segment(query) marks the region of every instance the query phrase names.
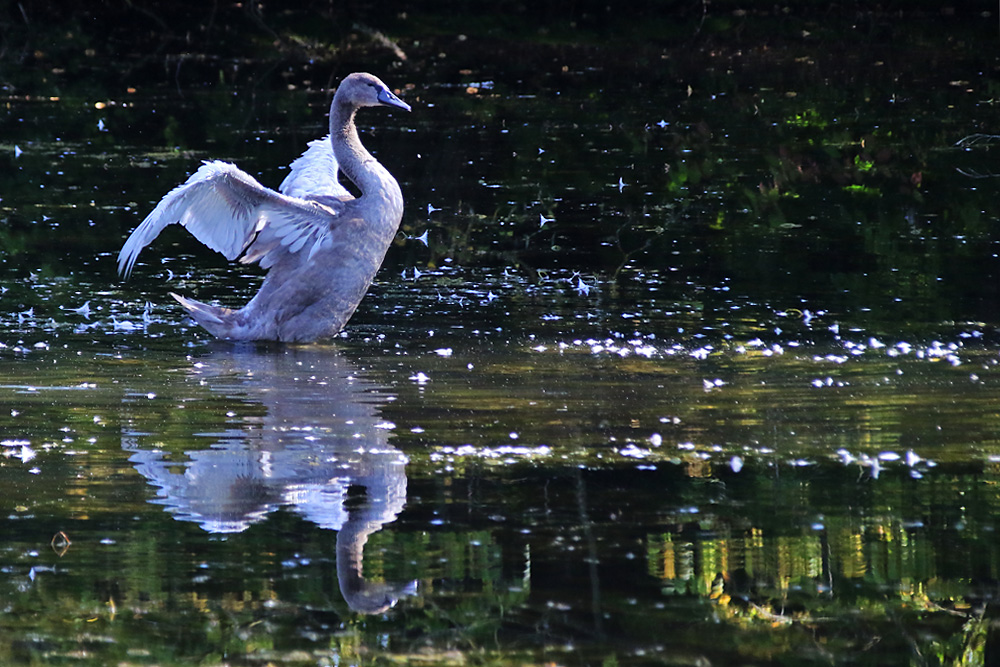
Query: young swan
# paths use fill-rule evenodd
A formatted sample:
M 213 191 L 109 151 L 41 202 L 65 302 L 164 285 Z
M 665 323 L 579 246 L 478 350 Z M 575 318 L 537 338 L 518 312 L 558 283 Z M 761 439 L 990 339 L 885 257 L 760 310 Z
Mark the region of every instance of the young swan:
M 308 342 L 340 332 L 367 291 L 398 229 L 404 205 L 397 181 L 361 144 L 353 118 L 360 107 L 386 106 L 410 110 L 381 80 L 371 74 L 353 73 L 344 79 L 330 104 L 330 136 L 310 142 L 308 150 L 291 164 L 291 171 L 277 191 L 267 188 L 232 164 L 217 161 L 205 162 L 186 182 L 169 192 L 124 243 L 118 258 L 118 273 L 128 278 L 139 254 L 169 224 L 180 223 L 206 246 L 242 263 L 257 263 L 269 270 L 258 294 L 239 311 L 210 305 L 170 293 L 200 325 L 219 338 L 235 340 L 265 340 Z M 355 199 L 337 180 L 340 169 L 362 193 Z

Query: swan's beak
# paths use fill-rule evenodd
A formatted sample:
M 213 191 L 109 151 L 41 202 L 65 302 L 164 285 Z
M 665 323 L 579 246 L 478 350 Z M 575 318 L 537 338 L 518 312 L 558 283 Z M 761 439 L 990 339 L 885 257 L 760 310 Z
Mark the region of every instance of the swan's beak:
M 383 105 L 399 108 L 407 111 L 411 111 L 411 107 L 386 88 L 379 91 L 377 97 L 378 101 Z

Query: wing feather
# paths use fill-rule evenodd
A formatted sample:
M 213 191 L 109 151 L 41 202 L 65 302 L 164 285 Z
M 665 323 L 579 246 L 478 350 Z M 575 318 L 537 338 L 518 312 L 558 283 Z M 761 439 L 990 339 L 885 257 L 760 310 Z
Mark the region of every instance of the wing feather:
M 311 260 L 312 258 L 318 251 L 332 248 L 332 240 L 330 235 L 323 235 L 311 247 L 307 260 Z
M 330 236 L 330 232 L 343 216 L 341 203 L 339 208 L 328 207 L 315 201 L 303 202 L 303 207 L 315 210 L 314 217 L 326 220 L 326 224 L 318 225 L 313 223 L 306 217 L 285 207 L 263 206 L 268 223 L 262 227 L 256 238 L 241 261 L 248 262 L 258 261 L 262 267 L 269 268 L 284 254 L 300 252 L 305 247 L 312 248 Z
M 309 239 L 309 236 L 303 235 L 298 237 L 295 241 L 288 246 L 289 252 L 296 253 L 302 248 Z
M 185 183 L 171 190 L 133 232 L 123 246 L 118 259 L 119 273 L 127 277 L 131 272 L 141 250 L 155 239 L 168 224 L 180 223 L 202 243 L 232 260 L 247 252 L 244 261 L 257 261 L 266 256 L 270 259 L 269 266 L 279 259 L 282 253 L 297 252 L 311 239 L 315 242 L 325 236 L 336 222 L 337 211 L 330 207 L 277 192 L 263 186 L 251 176 L 228 163 L 214 161 L 204 163 Z M 264 242 L 260 249 L 254 249 L 256 239 Z
M 333 153 L 330 135 L 326 137 L 309 142 L 307 150 L 290 165 L 290 172 L 279 187 L 279 191 L 285 195 L 304 199 L 324 195 L 339 197 L 350 196 L 348 191 L 338 180 L 339 165 Z

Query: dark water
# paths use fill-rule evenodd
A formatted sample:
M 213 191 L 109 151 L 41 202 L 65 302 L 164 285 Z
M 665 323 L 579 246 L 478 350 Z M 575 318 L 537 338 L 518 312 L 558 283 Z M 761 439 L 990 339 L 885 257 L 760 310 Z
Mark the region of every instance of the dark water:
M 181 229 L 166 233 L 144 252 L 130 283 L 114 276 L 114 258 L 124 238 L 163 194 L 208 158 L 229 159 L 272 186 L 309 139 L 324 133 L 327 80 L 358 67 L 350 60 L 287 65 L 166 60 L 159 80 L 137 86 L 129 68 L 118 87 L 86 69 L 80 81 L 38 65 L 12 77 L 3 114 L 0 286 L 0 551 L 0 661 L 4 664 L 677 664 L 984 664 L 996 659 L 994 612 L 1000 578 L 1000 388 L 997 326 L 998 249 L 994 132 L 995 52 L 965 48 L 986 27 L 971 18 L 943 36 L 934 13 L 897 26 L 907 43 L 884 39 L 887 22 L 822 25 L 778 16 L 785 37 L 755 42 L 752 19 L 721 13 L 677 45 L 653 40 L 624 56 L 617 41 L 477 40 L 408 37 L 406 64 L 375 48 L 366 63 L 415 107 L 411 115 L 371 112 L 361 117 L 363 139 L 401 182 L 408 206 L 400 235 L 375 285 L 345 333 L 320 345 L 290 347 L 215 343 L 171 305 L 168 290 L 233 306 L 251 297 L 261 277 L 196 246 Z

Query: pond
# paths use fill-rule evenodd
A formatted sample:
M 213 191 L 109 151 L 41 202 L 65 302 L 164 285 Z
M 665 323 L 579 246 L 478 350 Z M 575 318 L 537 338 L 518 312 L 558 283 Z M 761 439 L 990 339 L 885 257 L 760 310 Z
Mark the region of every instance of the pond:
M 0 209 L 0 523 L 0 662 L 13 665 L 708 664 L 986 664 L 996 659 L 995 603 L 1000 595 L 1000 333 L 996 327 L 1000 265 L 995 158 L 996 48 L 968 49 L 977 38 L 995 45 L 995 18 L 925 10 L 894 17 L 742 12 L 722 3 L 704 16 L 679 12 L 677 26 L 647 8 L 603 25 L 599 10 L 572 24 L 519 8 L 548 27 L 524 33 L 494 17 L 398 12 L 379 29 L 356 28 L 334 53 L 307 39 L 313 8 L 263 16 L 279 40 L 243 57 L 207 50 L 210 33 L 145 51 L 141 18 L 127 57 L 26 30 L 22 62 L 6 55 Z M 130 281 L 115 276 L 121 242 L 165 193 L 208 159 L 227 159 L 274 187 L 309 140 L 325 133 L 328 86 L 353 69 L 371 69 L 413 106 L 413 113 L 366 111 L 359 118 L 362 140 L 400 181 L 407 204 L 400 233 L 368 295 L 342 335 L 309 346 L 217 342 L 185 317 L 168 292 L 226 305 L 241 305 L 257 291 L 263 272 L 231 264 L 173 228 L 144 251 Z M 255 35 L 249 10 L 219 10 Z

